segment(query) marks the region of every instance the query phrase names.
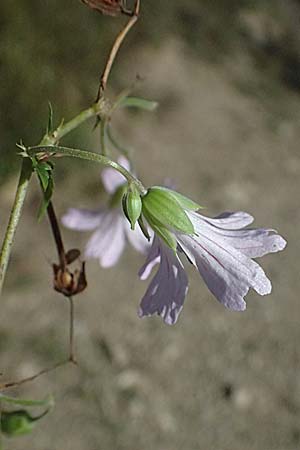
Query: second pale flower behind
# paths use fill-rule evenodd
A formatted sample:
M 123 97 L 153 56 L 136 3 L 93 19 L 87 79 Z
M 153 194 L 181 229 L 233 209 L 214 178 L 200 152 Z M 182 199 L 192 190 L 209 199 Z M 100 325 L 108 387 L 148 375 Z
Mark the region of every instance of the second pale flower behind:
M 138 227 L 131 231 L 130 225 L 123 213 L 121 207 L 121 200 L 126 188 L 124 177 L 113 169 L 107 168 L 102 171 L 101 175 L 102 181 L 106 191 L 111 195 L 110 201 L 107 207 L 96 210 L 70 208 L 62 217 L 62 223 L 68 228 L 80 231 L 86 231 L 95 230 L 85 246 L 85 259 L 98 259 L 100 266 L 106 268 L 114 266 L 118 261 L 124 249 L 126 241 L 129 241 L 132 246 L 140 253 L 145 253 L 150 246 Z M 121 156 L 117 162 L 129 171 L 129 161 L 125 158 Z

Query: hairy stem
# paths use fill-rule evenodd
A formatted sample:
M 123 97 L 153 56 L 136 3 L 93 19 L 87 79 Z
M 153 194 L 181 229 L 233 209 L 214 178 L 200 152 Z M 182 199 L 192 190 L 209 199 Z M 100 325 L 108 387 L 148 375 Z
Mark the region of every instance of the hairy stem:
M 122 166 L 121 165 L 105 156 L 93 152 L 59 146 L 42 146 L 32 147 L 28 148 L 27 151 L 30 156 L 37 155 L 37 156 L 46 154 L 54 156 L 64 156 L 77 158 L 84 159 L 89 161 L 96 162 L 104 166 L 112 168 L 116 170 L 125 177 L 129 184 L 134 184 L 139 191 L 141 195 L 145 195 L 147 191 L 141 182 Z
M 7 228 L 2 247 L 0 257 L 0 296 L 2 291 L 4 281 L 8 265 L 11 252 L 11 250 L 15 235 L 17 226 L 19 222 L 28 187 L 32 172 L 32 168 L 31 161 L 25 158 L 22 163 L 21 171 L 18 184 L 16 193 Z

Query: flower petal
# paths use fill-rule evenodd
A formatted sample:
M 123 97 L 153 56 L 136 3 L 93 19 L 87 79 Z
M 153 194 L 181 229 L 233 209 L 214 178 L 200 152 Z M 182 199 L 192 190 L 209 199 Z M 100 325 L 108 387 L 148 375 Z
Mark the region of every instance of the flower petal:
M 151 266 L 151 269 L 160 254 L 160 265 L 157 272 L 151 281 L 149 286 L 140 304 L 139 313 L 140 317 L 156 314 L 160 315 L 166 324 L 171 325 L 175 324 L 182 309 L 188 288 L 188 279 L 181 262 L 174 252 L 159 240 L 159 238 L 155 237 L 153 243 L 150 253 L 152 257 L 147 259 L 148 265 L 143 267 L 140 273 L 143 277 Z
M 81 231 L 90 230 L 94 229 L 99 226 L 103 217 L 103 211 L 95 211 L 84 209 L 69 208 L 66 213 L 62 216 L 61 220 L 64 226 L 68 228 Z
M 156 235 L 153 240 L 152 245 L 149 250 L 145 264 L 142 266 L 138 273 L 139 276 L 141 280 L 146 280 L 149 276 L 150 275 L 152 270 L 155 266 L 157 264 L 160 262 L 160 242 Z
M 108 211 L 102 221 L 101 225 L 89 240 L 86 246 L 85 254 L 86 258 L 98 258 L 100 265 L 104 268 L 112 267 L 117 263 L 124 249 L 125 243 L 125 235 L 123 227 L 123 218 L 117 211 Z
M 275 230 L 262 228 L 258 229 L 250 229 L 236 230 L 221 228 L 215 225 L 215 219 L 211 219 L 208 221 L 206 217 L 193 212 L 188 212 L 190 219 L 193 223 L 196 232 L 199 236 L 209 234 L 214 240 L 223 241 L 223 245 L 229 245 L 240 251 L 245 255 L 251 258 L 255 258 L 260 257 L 269 253 L 274 253 L 282 250 L 286 247 L 286 242 Z
M 247 213 L 242 211 L 236 212 L 225 212 L 214 218 L 211 218 L 198 214 L 201 218 L 216 227 L 223 229 L 231 230 L 240 229 L 245 227 L 252 223 L 254 219 L 251 215 Z
M 275 230 L 267 229 L 256 229 L 251 230 L 241 230 L 234 232 L 220 233 L 223 239 L 228 243 L 248 257 L 253 258 L 261 257 L 269 253 L 274 253 L 282 250 L 286 247 L 286 242 L 281 236 L 277 234 Z
M 114 169 L 110 168 L 106 168 L 102 170 L 101 175 L 102 182 L 106 191 L 110 194 L 113 194 L 117 189 L 120 186 L 126 182 L 125 178 L 118 172 Z M 128 170 L 130 170 L 130 167 L 129 162 L 124 156 L 120 156 L 118 159 L 118 163 L 122 166 Z
M 205 235 L 194 236 L 184 235 L 177 235 L 179 243 L 186 254 L 191 261 L 198 269 L 208 287 L 218 300 L 228 308 L 235 310 L 243 310 L 247 307 L 243 297 L 248 293 L 250 286 L 261 295 L 269 294 L 271 291 L 271 283 L 260 266 L 242 253 L 232 247 L 222 240 L 217 240 L 215 234 L 211 235 L 207 230 Z

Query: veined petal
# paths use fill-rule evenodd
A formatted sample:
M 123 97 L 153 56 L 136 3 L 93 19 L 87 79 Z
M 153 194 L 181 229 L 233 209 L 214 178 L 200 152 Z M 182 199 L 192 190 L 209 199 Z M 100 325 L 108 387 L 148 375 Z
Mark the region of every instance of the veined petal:
M 115 265 L 119 259 L 124 249 L 125 243 L 125 234 L 123 226 L 123 217 L 116 211 L 112 210 L 107 212 L 104 217 L 100 227 L 97 230 L 91 237 L 87 243 L 85 253 L 86 258 L 98 258 L 101 266 L 105 268 L 111 267 Z
M 136 226 L 134 230 L 131 229 L 128 220 L 124 217 L 123 216 L 123 221 L 124 231 L 128 240 L 130 243 L 134 248 L 136 250 L 141 253 L 146 253 L 149 249 L 151 244 L 149 242 L 145 237 L 141 231 L 139 226 Z
M 104 211 L 94 211 L 83 209 L 69 208 L 66 213 L 62 216 L 61 220 L 64 226 L 71 229 L 81 231 L 90 230 L 94 229 L 99 226 L 104 215 Z
M 270 253 L 274 253 L 282 250 L 286 247 L 286 242 L 281 236 L 277 234 L 275 230 L 267 229 L 256 229 L 251 230 L 240 230 L 235 232 L 219 233 L 226 242 L 245 255 L 251 258 L 258 258 Z
M 244 296 L 248 293 L 250 286 L 261 295 L 269 294 L 271 291 L 271 283 L 260 266 L 249 258 L 222 240 L 217 240 L 215 235 L 208 234 L 196 236 L 177 235 L 178 242 L 191 261 L 198 269 L 208 287 L 218 300 L 228 308 L 235 310 L 244 310 L 246 307 Z
M 223 245 L 229 245 L 251 258 L 255 258 L 260 257 L 269 253 L 274 253 L 282 250 L 286 247 L 286 242 L 275 230 L 262 228 L 258 229 L 248 229 L 236 230 L 220 227 L 215 225 L 216 218 L 207 220 L 206 217 L 193 212 L 187 212 L 194 226 L 197 235 L 207 235 L 211 236 L 213 240 L 223 241 Z
M 120 186 L 126 182 L 125 178 L 118 172 L 114 169 L 110 168 L 106 168 L 102 170 L 101 175 L 102 182 L 106 191 L 110 194 L 113 194 L 117 189 Z M 118 163 L 126 169 L 130 171 L 130 167 L 129 162 L 124 156 L 120 156 L 118 159 Z
M 236 212 L 225 212 L 221 214 L 214 218 L 211 218 L 198 214 L 200 217 L 216 227 L 223 229 L 231 230 L 240 229 L 245 227 L 251 224 L 255 220 L 251 215 L 247 213 L 242 211 Z
M 160 315 L 163 319 L 165 323 L 171 325 L 175 324 L 182 309 L 188 288 L 188 279 L 181 262 L 171 249 L 164 244 L 155 236 L 150 254 L 152 256 L 147 260 L 146 264 L 139 273 L 141 277 L 148 275 L 150 271 L 153 267 L 160 255 L 160 264 L 158 270 L 151 281 L 149 286 L 141 302 L 139 312 L 140 317 L 156 314 Z

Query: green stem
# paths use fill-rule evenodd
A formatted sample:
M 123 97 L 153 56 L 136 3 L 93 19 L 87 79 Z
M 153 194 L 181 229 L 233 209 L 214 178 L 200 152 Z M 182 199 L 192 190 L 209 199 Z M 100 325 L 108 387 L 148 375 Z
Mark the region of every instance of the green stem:
M 36 407 L 42 407 L 40 406 L 52 408 L 54 405 L 54 400 L 52 396 L 50 396 L 43 400 L 38 401 L 32 400 L 23 400 L 7 396 L 0 394 L 0 401 L 1 401 L 19 406 Z
M 112 133 L 112 130 L 110 125 L 108 125 L 107 128 L 107 136 L 112 145 L 122 154 L 130 161 L 130 165 L 132 169 L 131 153 L 133 153 L 129 151 L 119 144 Z
M 3 285 L 7 269 L 12 246 L 16 231 L 17 226 L 20 218 L 28 187 L 32 172 L 32 168 L 31 161 L 27 159 L 24 159 L 22 165 L 21 171 L 16 193 L 14 203 L 11 212 L 0 256 L 0 296 L 1 294 Z
M 103 118 L 100 125 L 100 138 L 101 150 L 101 154 L 104 156 L 108 156 L 108 153 L 106 143 L 106 137 L 107 119 L 105 118 Z
M 47 154 L 51 156 L 65 156 L 83 159 L 94 162 L 96 162 L 107 167 L 110 167 L 116 170 L 125 177 L 129 184 L 134 184 L 139 191 L 141 195 L 145 195 L 147 191 L 141 182 L 122 166 L 105 156 L 93 152 L 59 146 L 40 146 L 27 148 L 27 153 L 31 156 L 41 154 Z
M 87 109 L 78 114 L 78 115 L 68 122 L 61 125 L 53 132 L 49 135 L 46 135 L 41 142 L 40 145 L 53 145 L 57 143 L 62 138 L 68 134 L 89 119 L 99 115 L 101 116 L 108 108 L 108 103 L 106 99 L 102 98 L 96 103 Z
M 12 208 L 9 221 L 5 235 L 0 255 L 0 297 L 1 294 L 7 269 L 10 257 L 13 242 L 27 192 L 32 172 L 32 165 L 30 160 L 24 157 L 22 164 L 21 171 L 14 202 Z M 68 122 L 59 126 L 56 130 L 49 134 L 45 135 L 41 141 L 40 145 L 55 145 L 59 140 L 89 119 L 102 114 L 107 110 L 107 101 L 103 98 L 87 109 L 79 113 L 78 115 Z

